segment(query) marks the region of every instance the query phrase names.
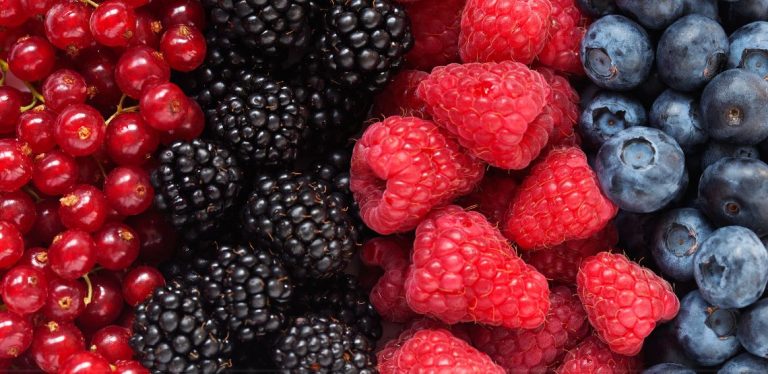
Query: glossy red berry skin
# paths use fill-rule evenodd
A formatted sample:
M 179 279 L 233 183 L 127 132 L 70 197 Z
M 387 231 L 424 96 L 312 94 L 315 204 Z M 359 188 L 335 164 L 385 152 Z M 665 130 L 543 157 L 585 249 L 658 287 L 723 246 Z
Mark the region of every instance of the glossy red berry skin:
M 100 4 L 92 13 L 89 24 L 91 32 L 98 43 L 105 46 L 114 47 L 118 47 L 127 46 L 135 34 L 136 24 L 136 15 L 132 8 L 127 5 L 124 1 L 109 0 Z
M 79 329 L 70 323 L 59 323 L 51 321 L 39 325 L 35 330 L 33 341 L 29 349 L 32 357 L 39 368 L 48 373 L 56 373 L 69 357 L 77 353 L 85 350 L 85 342 L 82 334 Z
M 33 326 L 26 318 L 7 311 L 0 311 L 0 359 L 12 359 L 17 357 L 26 351 L 31 344 L 33 336 Z
M 206 53 L 206 40 L 202 33 L 196 28 L 188 25 L 178 24 L 179 25 L 170 26 L 163 35 L 160 42 L 160 49 L 172 69 L 184 72 L 192 71 L 201 65 L 205 59 Z
M 133 46 L 143 45 L 154 49 L 158 49 L 160 40 L 163 30 L 163 24 L 158 17 L 145 9 L 136 9 L 136 27 L 135 34 L 130 43 Z
M 28 19 L 28 15 L 24 11 L 23 5 L 21 0 L 0 0 L 0 27 L 4 27 L 13 28 L 21 25 Z
M 60 198 L 59 216 L 64 226 L 70 229 L 75 229 L 87 232 L 93 232 L 101 228 L 106 220 L 108 207 L 107 206 L 106 199 L 102 191 L 91 185 L 83 185 L 76 186 L 64 196 Z
M 129 344 L 131 336 L 131 331 L 127 328 L 115 325 L 110 325 L 102 328 L 95 332 L 91 338 L 89 350 L 102 356 L 109 362 L 114 362 L 132 359 L 134 354 L 133 350 Z
M 57 277 L 51 270 L 48 262 L 47 249 L 40 247 L 33 247 L 24 251 L 24 253 L 16 265 L 27 265 L 42 271 L 46 274 L 46 278 L 50 281 L 52 279 Z
M 148 173 L 144 170 L 138 167 L 128 166 L 130 167 L 118 167 L 112 170 L 108 175 L 104 185 L 104 189 L 109 205 L 115 209 L 119 214 L 126 216 L 131 216 L 140 214 L 147 210 L 152 204 L 154 196 L 154 190 L 150 182 Z
M 37 36 L 31 36 L 19 39 L 11 49 L 8 61 L 9 68 L 12 73 L 21 80 L 33 82 L 41 80 L 48 76 L 52 72 L 55 65 L 56 59 L 54 47 L 44 38 Z
M 125 302 L 131 306 L 136 306 L 148 298 L 156 288 L 165 285 L 165 280 L 161 273 L 156 268 L 148 266 L 138 266 L 127 273 L 123 279 L 122 291 Z
M 115 68 L 117 60 L 109 50 L 100 50 L 94 49 L 83 52 L 77 60 L 79 71 L 87 83 L 89 102 L 101 108 L 105 108 L 109 110 L 114 110 L 114 106 L 120 98 L 122 94 L 115 80 Z
M 59 374 L 84 374 L 107 373 L 111 373 L 111 368 L 108 361 L 100 355 L 92 352 L 80 352 L 74 354 L 68 358 L 64 365 L 58 371 Z
M 56 236 L 53 240 L 48 252 L 49 262 L 52 270 L 60 277 L 66 279 L 76 279 L 84 275 L 90 271 L 95 264 L 95 243 L 88 233 L 78 230 L 68 230 Z
M 47 152 L 52 150 L 56 145 L 53 133 L 53 126 L 56 117 L 51 111 L 42 106 L 38 106 L 32 110 L 22 113 L 19 119 L 16 132 L 17 138 L 28 145 L 33 154 L 38 154 Z
M 205 126 L 205 116 L 199 104 L 194 100 L 189 100 L 190 105 L 184 120 L 181 125 L 174 129 L 169 131 L 160 133 L 161 142 L 166 145 L 178 140 L 190 141 L 200 137 L 204 130 Z
M 54 237 L 65 229 L 59 218 L 58 213 L 59 201 L 56 199 L 48 199 L 37 203 L 36 207 L 37 219 L 29 236 L 35 244 L 42 245 L 46 247 L 50 244 Z
M 12 133 L 15 129 L 21 113 L 21 107 L 25 105 L 23 96 L 21 92 L 13 87 L 5 86 L 0 86 L 0 134 L 7 134 Z
M 103 267 L 110 270 L 120 270 L 128 268 L 138 257 L 140 248 L 140 241 L 136 232 L 130 227 L 121 223 L 109 222 L 100 230 L 94 234 L 94 240 L 96 244 L 96 262 Z
M 176 248 L 179 240 L 177 232 L 165 218 L 162 214 L 154 211 L 150 211 L 135 217 L 129 217 L 128 223 L 139 235 L 141 241 L 140 256 L 141 261 L 152 265 L 156 265 L 169 259 L 173 256 L 174 247 Z
M 0 287 L 0 294 L 5 305 L 10 311 L 20 315 L 32 314 L 44 306 L 48 291 L 47 286 L 47 279 L 44 272 L 27 265 L 19 265 L 10 269 L 3 277 Z
M 32 178 L 33 185 L 42 193 L 51 196 L 56 196 L 64 194 L 72 188 L 78 181 L 78 167 L 74 157 L 57 150 L 42 155 L 38 156 L 35 161 Z
M 200 2 L 195 0 L 170 0 L 163 3 L 160 14 L 162 15 L 162 22 L 167 27 L 178 25 L 189 25 L 195 27 L 199 30 L 204 30 L 206 25 L 206 20 L 205 11 Z
M 85 103 L 88 97 L 88 89 L 86 81 L 81 74 L 73 70 L 67 69 L 61 69 L 52 73 L 45 81 L 42 87 L 42 94 L 45 99 L 45 103 L 47 107 L 57 113 L 70 105 Z
M 104 120 L 100 113 L 94 108 L 88 105 L 82 104 L 69 106 L 61 111 L 57 117 L 54 127 L 54 136 L 59 147 L 65 152 L 76 157 L 88 156 L 94 153 L 102 146 L 105 136 L 105 125 Z
M 98 153 L 91 157 L 85 157 L 77 158 L 76 160 L 78 164 L 78 181 L 82 184 L 90 184 L 96 186 L 102 185 L 104 178 L 100 168 L 109 168 L 110 166 L 102 160 L 97 160 L 101 155 Z
M 24 252 L 24 241 L 22 235 L 14 224 L 6 221 L 0 221 L 0 269 L 8 269 L 15 265 L 21 258 Z
M 37 215 L 34 202 L 28 194 L 20 191 L 14 192 L 0 193 L 0 221 L 5 221 L 14 225 L 17 230 L 23 235 L 29 232 L 37 219 Z M 2 233 L 2 227 L 0 224 L 0 233 Z M 2 252 L 2 247 L 0 244 L 0 252 Z M 1 243 L 3 238 L 0 238 Z
M 149 370 L 143 367 L 139 362 L 135 361 L 120 361 L 115 364 L 115 368 L 113 374 L 150 374 Z
M 62 2 L 55 5 L 46 13 L 45 20 L 45 33 L 48 40 L 56 47 L 65 51 L 72 56 L 77 55 L 81 50 L 93 45 L 94 40 L 89 27 L 89 20 L 92 12 L 92 8 L 84 3 L 76 1 L 74 2 Z
M 117 164 L 125 166 L 139 166 L 145 163 L 157 149 L 160 141 L 160 137 L 157 131 L 147 125 L 139 113 L 126 113 L 120 115 L 110 122 L 106 132 L 106 150 L 111 159 Z
M 101 328 L 110 324 L 117 320 L 122 311 L 124 303 L 122 296 L 120 283 L 114 274 L 103 271 L 91 274 L 90 278 L 93 288 L 93 296 L 91 302 L 86 307 L 82 314 L 78 317 L 77 322 L 84 330 L 93 330 Z
M 59 322 L 70 322 L 75 320 L 84 311 L 85 307 L 84 298 L 87 294 L 87 290 L 84 284 L 76 280 L 66 280 L 55 276 L 54 278 L 49 280 L 48 289 L 49 289 L 45 304 L 42 309 L 43 314 L 47 319 Z
M 0 192 L 11 192 L 19 189 L 27 183 L 32 177 L 32 161 L 29 156 L 30 152 L 29 148 L 14 139 L 0 139 Z
M 148 125 L 159 131 L 169 131 L 177 128 L 182 125 L 189 109 L 189 100 L 181 89 L 176 85 L 172 83 L 164 83 L 147 89 L 142 95 L 139 105 L 141 114 Z
M 115 71 L 115 80 L 121 91 L 130 97 L 137 99 L 141 98 L 144 90 L 156 85 L 168 82 L 170 79 L 170 67 L 163 57 L 161 53 L 146 46 L 137 46 L 129 49 L 122 55 L 118 61 Z
M 59 0 L 21 0 L 21 4 L 22 3 L 26 12 L 33 16 L 43 15 Z

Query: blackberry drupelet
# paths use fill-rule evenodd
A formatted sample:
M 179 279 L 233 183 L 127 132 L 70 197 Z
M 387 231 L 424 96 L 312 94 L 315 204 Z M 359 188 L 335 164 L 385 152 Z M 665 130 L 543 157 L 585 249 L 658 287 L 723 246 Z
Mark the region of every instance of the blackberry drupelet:
M 297 308 L 292 312 L 302 315 L 314 313 L 323 317 L 335 319 L 348 325 L 364 335 L 372 341 L 376 341 L 380 338 L 382 333 L 381 318 L 369 300 L 368 293 L 363 290 L 354 276 L 347 274 L 343 274 L 335 278 L 318 282 L 308 283 L 298 288 L 294 304 Z
M 201 274 L 200 289 L 206 305 L 212 310 L 212 316 L 229 328 L 231 338 L 241 342 L 251 342 L 257 337 L 276 331 L 283 327 L 285 320 L 283 310 L 287 309 L 293 292 L 293 285 L 287 271 L 278 260 L 267 251 L 253 248 L 246 245 L 219 245 L 216 258 L 210 261 L 208 269 Z
M 218 373 L 230 366 L 231 343 L 227 340 L 227 332 L 205 313 L 201 304 L 198 289 L 175 282 L 170 282 L 165 286 L 158 288 L 148 300 L 136 307 L 131 339 L 130 343 L 136 353 L 138 360 L 153 373 Z
M 315 316 L 297 317 L 290 327 L 277 338 L 272 354 L 274 361 L 280 372 L 296 374 L 323 373 L 376 373 L 374 344 L 361 333 L 341 322 L 331 319 Z
M 252 50 L 266 58 L 283 63 L 295 62 L 300 58 L 310 45 L 312 31 L 310 23 L 310 0 L 203 0 L 202 4 L 208 12 L 215 33 L 230 35 L 244 48 Z
M 313 177 L 323 181 L 328 187 L 332 197 L 339 206 L 344 206 L 353 219 L 357 228 L 360 241 L 374 234 L 363 222 L 359 214 L 359 208 L 353 197 L 350 186 L 351 151 L 344 149 L 336 149 L 325 155 L 320 161 L 309 167 L 309 171 Z
M 224 142 L 233 150 L 244 165 L 255 167 L 278 166 L 293 162 L 296 158 L 300 140 L 306 124 L 306 114 L 290 87 L 263 74 L 247 70 L 242 70 L 235 73 L 236 79 L 225 89 L 227 93 L 213 104 L 212 109 L 206 111 L 207 124 L 217 138 Z
M 348 206 L 339 204 L 337 200 L 333 198 L 323 182 L 306 175 L 294 173 L 284 173 L 276 176 L 264 175 L 257 177 L 252 191 L 241 213 L 241 223 L 248 238 L 263 247 L 268 248 L 278 255 L 296 279 L 308 278 L 319 279 L 331 277 L 341 272 L 347 265 L 357 246 L 358 233 L 353 220 L 348 211 Z
M 410 50 L 413 44 L 410 22 L 404 9 L 390 0 L 349 0 L 345 1 L 321 0 L 321 8 L 326 6 L 323 31 L 318 33 L 315 48 L 320 51 L 329 78 L 346 86 L 375 92 L 383 88 L 403 63 L 405 54 Z
M 179 229 L 188 240 L 194 240 L 216 234 L 220 224 L 233 207 L 240 191 L 243 177 L 242 172 L 235 158 L 227 149 L 216 143 L 200 139 L 189 142 L 181 141 L 175 142 L 160 152 L 158 158 L 159 164 L 152 174 L 151 180 L 156 192 L 155 205 L 158 209 L 169 213 L 172 224 Z

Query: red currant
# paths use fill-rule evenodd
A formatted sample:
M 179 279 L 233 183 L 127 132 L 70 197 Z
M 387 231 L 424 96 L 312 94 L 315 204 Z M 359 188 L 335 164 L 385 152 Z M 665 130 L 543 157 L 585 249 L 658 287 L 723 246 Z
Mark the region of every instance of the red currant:
M 33 336 L 33 326 L 26 318 L 7 311 L 0 311 L 0 359 L 12 359 L 17 357 L 28 349 L 31 344 Z
M 176 231 L 163 215 L 154 211 L 150 211 L 140 215 L 129 219 L 128 224 L 138 233 L 141 240 L 141 245 L 140 258 L 143 262 L 154 265 L 164 262 L 172 257 L 178 243 L 178 235 Z
M 54 136 L 59 147 L 65 152 L 76 157 L 90 155 L 94 153 L 103 145 L 105 132 L 105 126 L 104 119 L 98 111 L 89 105 L 81 104 L 69 106 L 60 112 L 56 120 L 54 127 Z
M 40 309 L 44 305 L 48 290 L 46 277 L 43 271 L 37 269 L 27 265 L 17 265 L 9 270 L 3 277 L 0 289 L 3 302 L 9 310 L 20 315 L 25 315 L 33 313 Z
M 97 353 L 110 362 L 115 362 L 123 360 L 132 360 L 134 353 L 129 343 L 131 336 L 131 331 L 125 327 L 114 325 L 110 325 L 102 328 L 95 332 L 92 337 L 90 343 L 90 351 Z
M 68 230 L 56 236 L 53 240 L 48 252 L 48 257 L 51 269 L 59 276 L 65 279 L 75 279 L 81 277 L 89 272 L 95 264 L 95 243 L 88 233 L 78 230 Z
M 163 28 L 163 23 L 150 12 L 144 9 L 137 9 L 136 14 L 136 32 L 134 37 L 131 41 L 131 45 L 143 45 L 155 49 L 159 48 L 159 43 Z
M 52 271 L 48 265 L 47 250 L 41 247 L 33 247 L 26 250 L 16 265 L 27 265 L 42 271 L 47 276 L 45 277 L 50 280 L 58 277 Z
M 157 85 L 170 81 L 170 67 L 160 52 L 145 46 L 137 46 L 129 49 L 122 55 L 118 61 L 115 71 L 115 79 L 120 89 L 128 96 L 137 99 L 141 98 L 144 90 Z
M 148 125 L 160 131 L 169 131 L 179 127 L 184 121 L 190 105 L 190 101 L 179 87 L 172 83 L 165 83 L 150 88 L 145 91 L 141 97 L 139 105 L 141 114 Z
M 36 189 L 45 194 L 51 196 L 56 196 L 64 194 L 72 188 L 78 181 L 78 168 L 75 159 L 69 155 L 57 150 L 36 157 L 32 177 L 32 182 Z
M 11 72 L 20 79 L 26 81 L 36 81 L 44 79 L 52 72 L 55 65 L 55 51 L 52 45 L 44 38 L 36 36 L 20 38 L 11 49 L 8 62 Z
M 28 19 L 28 15 L 24 11 L 21 0 L 0 0 L 0 27 L 4 27 L 13 28 L 21 25 Z
M 48 289 L 49 289 L 45 304 L 42 310 L 45 317 L 51 320 L 59 322 L 70 322 L 75 320 L 85 309 L 84 297 L 86 296 L 86 288 L 82 283 L 76 280 L 67 280 L 56 277 L 49 280 Z
M 186 25 L 176 25 L 170 27 L 163 35 L 160 44 L 160 49 L 168 62 L 172 69 L 184 72 L 188 72 L 197 68 L 204 62 L 206 55 L 206 41 L 204 36 L 197 28 Z
M 32 153 L 36 154 L 43 153 L 50 151 L 56 146 L 53 134 L 53 124 L 55 120 L 55 115 L 44 106 L 38 106 L 32 110 L 22 113 L 17 126 L 17 138 L 28 145 Z
M 37 243 L 48 246 L 56 235 L 63 231 L 64 227 L 59 218 L 58 213 L 59 201 L 54 199 L 42 200 L 37 205 L 37 219 L 33 228 L 30 236 L 34 238 Z
M 135 315 L 133 311 L 133 308 L 124 308 L 124 310 L 116 322 L 117 325 L 130 329 L 132 329 L 134 320 L 135 320 Z
M 115 363 L 115 368 L 113 374 L 150 374 L 149 370 L 136 361 L 119 361 Z
M 23 255 L 24 251 L 24 241 L 22 235 L 14 224 L 4 221 L 0 221 L 0 269 L 7 269 L 11 267 L 19 261 Z M 0 214 L 5 214 L 4 210 Z
M 119 165 L 130 166 L 138 166 L 144 164 L 156 150 L 159 144 L 159 135 L 153 128 L 149 127 L 138 113 L 124 113 L 114 119 L 107 128 L 106 137 L 106 150 L 111 159 Z
M 91 185 L 79 185 L 74 187 L 72 191 L 60 199 L 59 216 L 65 227 L 89 232 L 93 232 L 101 228 L 106 220 L 107 212 L 107 203 L 103 192 Z
M 15 129 L 21 113 L 21 108 L 24 104 L 24 98 L 21 92 L 13 87 L 5 86 L 0 86 L 0 134 L 5 134 L 12 133 Z
M 87 157 L 81 157 L 76 159 L 78 166 L 79 173 L 78 179 L 80 183 L 95 185 L 102 185 L 104 177 L 102 173 L 102 168 L 108 169 L 109 165 L 105 163 L 102 164 L 100 160 L 97 160 L 97 155 Z
M 150 0 L 123 0 L 129 7 L 134 8 L 138 8 L 148 4 L 152 1 Z
M 46 106 L 52 110 L 58 112 L 70 105 L 85 103 L 88 97 L 88 89 L 85 78 L 77 72 L 69 69 L 62 69 L 54 72 L 46 79 L 42 87 L 42 94 L 45 99 Z
M 58 323 L 53 321 L 49 321 L 40 325 L 35 329 L 32 343 L 30 347 L 30 353 L 38 367 L 48 373 L 58 372 L 59 368 L 66 362 L 68 358 L 77 353 L 85 350 L 85 344 L 83 336 L 79 329 L 70 323 Z
M 76 55 L 82 50 L 94 44 L 94 40 L 89 27 L 89 21 L 92 11 L 91 7 L 79 1 L 73 1 L 69 2 L 61 2 L 50 8 L 45 17 L 45 34 L 49 41 L 56 47 L 66 51 L 71 55 Z
M 88 85 L 88 95 L 91 102 L 100 107 L 112 110 L 122 94 L 115 80 L 115 74 L 116 59 L 112 54 L 110 50 L 90 50 L 83 52 L 77 60 L 80 72 L 85 79 Z
M 190 105 L 184 120 L 180 126 L 167 132 L 160 133 L 161 142 L 167 145 L 176 141 L 181 140 L 190 141 L 200 137 L 204 130 L 205 126 L 205 119 L 204 114 L 199 104 L 194 100 L 189 100 Z
M 35 203 L 29 195 L 20 191 L 14 192 L 0 193 L 0 221 L 6 221 L 13 224 L 18 231 L 23 235 L 28 233 L 34 225 L 37 218 Z M 3 245 L 0 245 L 0 252 L 2 252 Z M 2 235 L 0 235 L 0 242 L 2 242 Z M 0 227 L 0 234 L 3 231 Z
M 105 46 L 116 47 L 127 46 L 135 34 L 136 24 L 136 15 L 132 8 L 127 5 L 124 1 L 112 0 L 107 0 L 99 5 L 93 12 L 90 19 L 90 30 L 97 42 Z
M 120 283 L 114 274 L 109 273 L 105 271 L 100 271 L 90 276 L 93 289 L 93 294 L 91 302 L 86 307 L 82 314 L 78 317 L 77 322 L 79 326 L 86 330 L 93 330 L 101 328 L 114 322 L 120 315 L 123 308 L 124 302 L 122 298 Z
M 154 196 L 154 190 L 150 182 L 148 173 L 144 170 L 138 167 L 117 167 L 110 172 L 107 177 L 104 186 L 104 190 L 109 204 L 120 214 L 126 216 L 131 216 L 140 214 L 147 210 L 152 204 Z
M 188 25 L 201 30 L 205 30 L 205 11 L 200 1 L 194 0 L 171 0 L 163 2 L 161 10 L 163 24 L 167 27 L 178 25 Z
M 140 249 L 140 241 L 137 234 L 133 229 L 126 225 L 121 223 L 108 223 L 94 235 L 94 240 L 96 244 L 96 260 L 98 264 L 107 269 L 112 270 L 120 270 L 128 268 L 138 257 Z
M 26 12 L 33 16 L 43 15 L 59 0 L 21 0 L 22 3 Z
M 29 148 L 15 140 L 9 139 L 0 139 L 0 192 L 9 192 L 18 190 L 28 182 L 32 177 L 32 162 L 29 156 L 31 152 Z
M 122 280 L 122 290 L 125 301 L 132 306 L 136 306 L 150 297 L 155 289 L 165 284 L 165 280 L 161 273 L 155 268 L 148 266 L 138 266 L 127 273 Z
M 111 373 L 112 371 L 109 362 L 100 355 L 92 352 L 80 352 L 74 354 L 68 358 L 65 364 L 60 369 L 57 373 L 64 374 L 83 374 L 106 373 Z

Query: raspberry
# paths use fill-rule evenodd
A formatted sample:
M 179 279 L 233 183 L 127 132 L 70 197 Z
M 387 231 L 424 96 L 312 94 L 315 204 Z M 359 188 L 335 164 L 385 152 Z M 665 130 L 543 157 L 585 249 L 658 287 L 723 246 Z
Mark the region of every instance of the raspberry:
M 461 30 L 459 40 L 459 52 L 463 62 L 480 62 L 514 60 L 529 65 L 544 47 L 546 43 L 551 21 L 552 7 L 549 0 L 468 0 L 461 18 Z
M 540 73 L 551 87 L 552 94 L 547 105 L 551 110 L 554 121 L 554 130 L 549 138 L 549 145 L 578 145 L 578 139 L 574 128 L 578 120 L 580 111 L 578 106 L 579 100 L 579 95 L 571 85 L 567 79 L 557 74 L 551 69 L 544 67 L 540 67 L 535 70 Z
M 551 307 L 545 324 L 535 330 L 510 329 L 499 327 L 488 327 L 473 325 L 470 330 L 473 345 L 482 352 L 486 353 L 497 363 L 510 373 L 544 373 L 549 368 L 558 364 L 568 349 L 572 348 L 589 333 L 590 327 L 580 301 L 569 287 L 560 286 L 552 289 L 550 296 Z
M 497 229 L 478 212 L 468 212 L 457 206 L 452 205 L 435 211 L 418 226 L 412 256 L 412 263 L 406 283 L 406 295 L 409 306 L 416 312 L 436 318 L 446 323 L 473 322 L 512 328 L 534 328 L 542 325 L 549 307 L 549 291 L 546 279 L 532 267 L 522 261 Z
M 350 187 L 359 205 L 362 219 L 370 228 L 383 235 L 412 230 L 434 207 L 445 204 L 472 190 L 482 177 L 484 170 L 483 164 L 470 156 L 464 154 L 457 143 L 446 135 L 432 122 L 412 117 L 393 116 L 370 126 L 355 145 L 351 162 Z
M 558 71 L 580 75 L 584 75 L 584 70 L 579 58 L 579 49 L 580 43 L 585 34 L 589 20 L 582 15 L 574 0 L 550 0 L 552 6 L 551 23 L 549 30 L 549 38 L 538 56 L 539 62 Z
M 549 86 L 541 75 L 522 64 L 510 61 L 505 62 L 473 63 L 461 65 L 454 64 L 435 68 L 427 79 L 421 82 L 416 94 L 425 101 L 427 108 L 437 123 L 458 137 L 460 144 L 468 149 L 474 155 L 500 168 L 510 168 L 525 163 L 520 157 L 523 153 L 520 148 L 530 148 L 534 141 L 541 142 L 539 131 L 546 124 L 542 123 L 528 126 L 540 115 L 551 94 Z M 538 130 L 528 135 L 529 126 Z
M 384 269 L 384 273 L 373 287 L 370 294 L 370 301 L 383 319 L 393 322 L 406 322 L 416 317 L 416 313 L 411 310 L 406 301 L 404 287 L 409 265 L 410 245 L 403 238 L 395 237 L 379 237 L 366 242 L 363 247 L 361 257 L 363 264 L 370 266 L 378 266 Z
M 616 206 L 602 194 L 595 173 L 588 165 L 586 156 L 578 147 L 555 148 L 542 160 L 532 168 L 531 173 L 523 182 L 508 212 L 505 232 L 508 238 L 527 250 L 550 247 L 570 240 L 587 238 L 597 233 L 615 216 L 618 210 Z
M 624 255 L 603 252 L 584 260 L 577 276 L 577 291 L 591 323 L 601 340 L 607 343 L 612 351 L 624 355 L 635 355 L 640 352 L 644 340 L 653 330 L 658 322 L 664 322 L 673 319 L 679 310 L 680 304 L 669 283 L 649 270 L 627 259 Z
M 491 224 L 498 226 L 503 222 L 506 211 L 518 187 L 518 183 L 512 176 L 500 171 L 488 172 L 472 193 L 462 198 L 461 205 L 471 210 L 476 210 L 485 216 Z
M 378 368 L 381 374 L 418 373 L 464 373 L 505 374 L 504 370 L 493 362 L 488 356 L 478 351 L 466 342 L 454 336 L 445 329 L 423 329 L 416 331 L 408 330 L 396 340 L 391 341 L 377 354 Z
M 412 116 L 427 119 L 429 118 L 423 101 L 416 96 L 416 90 L 418 86 L 429 74 L 418 70 L 404 70 L 397 74 L 381 93 L 376 97 L 373 110 L 374 117 L 386 117 L 399 115 L 404 116 Z
M 618 242 L 618 233 L 616 227 L 613 223 L 609 223 L 605 228 L 590 238 L 567 241 L 556 246 L 535 251 L 527 251 L 522 253 L 521 256 L 525 261 L 551 280 L 560 281 L 569 284 L 574 284 L 576 280 L 576 276 L 583 259 L 614 247 Z
M 441 66 L 460 61 L 458 44 L 459 38 L 461 16 L 466 0 L 421 0 L 413 3 L 402 1 L 411 20 L 414 45 L 411 51 L 406 56 L 406 66 L 415 69 L 428 71 L 437 66 Z
M 602 342 L 596 336 L 590 336 L 582 341 L 578 346 L 568 352 L 564 358 L 562 363 L 556 371 L 557 374 L 622 374 L 639 372 L 643 363 L 636 357 L 629 357 L 620 355 L 613 352 Z

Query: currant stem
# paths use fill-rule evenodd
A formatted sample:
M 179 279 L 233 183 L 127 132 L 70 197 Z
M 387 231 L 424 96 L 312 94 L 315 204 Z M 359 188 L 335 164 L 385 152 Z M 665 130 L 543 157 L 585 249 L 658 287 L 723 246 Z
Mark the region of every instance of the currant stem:
M 107 174 L 105 169 L 101 162 L 95 157 L 93 157 L 93 158 L 97 165 L 104 180 L 106 180 Z
M 5 60 L 1 59 L 0 60 L 0 86 L 4 85 L 9 68 L 8 64 Z
M 96 8 L 100 5 L 99 4 L 94 2 L 95 1 L 89 0 L 79 0 L 83 3 L 91 6 L 95 8 Z
M 32 197 L 35 202 L 39 202 L 43 200 L 39 195 L 39 194 L 34 191 L 31 187 L 27 186 L 23 186 L 22 189 L 23 191 Z
M 25 85 L 29 90 L 33 97 L 33 98 L 42 103 L 45 103 L 45 100 L 42 94 L 39 93 L 35 87 L 31 84 L 27 82 L 24 82 Z
M 90 279 L 88 274 L 86 274 L 82 276 L 87 285 L 87 293 L 86 297 L 84 297 L 83 301 L 86 306 L 92 302 L 93 294 L 93 287 Z

